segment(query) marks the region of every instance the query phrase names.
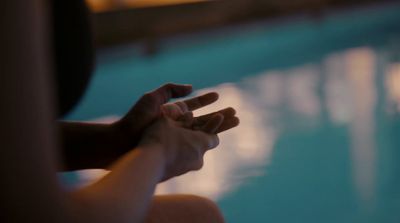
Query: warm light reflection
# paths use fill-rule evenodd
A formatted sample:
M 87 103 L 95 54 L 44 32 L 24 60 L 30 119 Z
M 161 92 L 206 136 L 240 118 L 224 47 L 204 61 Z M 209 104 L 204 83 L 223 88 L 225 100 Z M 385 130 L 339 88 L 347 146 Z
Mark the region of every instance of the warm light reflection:
M 220 139 L 221 143 L 218 148 L 208 153 L 205 158 L 205 164 L 202 170 L 197 172 L 192 172 L 159 185 L 157 192 L 161 194 L 168 193 L 192 193 L 201 195 L 216 199 L 220 198 L 223 194 L 232 190 L 251 176 L 263 174 L 268 160 L 271 154 L 276 135 L 275 131 L 266 123 L 267 112 L 262 109 L 264 103 L 255 95 L 247 93 L 234 84 L 226 84 L 215 87 L 201 90 L 199 94 L 209 91 L 217 91 L 220 95 L 221 100 L 214 104 L 194 114 L 199 115 L 215 111 L 222 108 L 231 106 L 237 109 L 241 122 L 240 126 L 233 130 L 220 134 Z M 239 171 L 244 169 L 248 171 Z
M 352 106 L 351 88 L 345 68 L 344 64 L 345 60 L 342 54 L 337 53 L 328 56 L 323 63 L 325 67 L 326 77 L 325 89 L 326 95 L 325 101 L 329 115 L 331 121 L 335 124 L 347 124 L 351 121 L 353 113 L 351 108 Z
M 374 112 L 376 96 L 375 78 L 376 66 L 376 57 L 374 52 L 369 48 L 355 48 L 342 53 L 332 54 L 325 59 L 324 64 L 327 72 L 326 91 L 326 99 L 331 121 L 336 124 L 349 124 L 350 130 L 352 169 L 354 185 L 358 193 L 361 200 L 366 204 L 374 199 L 376 186 L 376 156 L 374 136 L 375 127 L 374 118 Z
M 285 83 L 286 77 L 284 72 L 274 71 L 269 71 L 260 75 L 256 78 L 249 78 L 244 81 L 248 89 L 249 90 L 253 89 L 263 98 L 263 102 L 267 108 L 271 109 L 278 108 L 282 107 L 284 103 L 285 97 Z
M 274 143 L 281 129 L 280 124 L 285 118 L 280 111 L 286 106 L 299 116 L 314 117 L 319 115 L 320 109 L 319 101 L 315 91 L 318 78 L 318 73 L 315 66 L 307 65 L 281 73 L 272 71 L 248 78 L 236 84 L 224 84 L 211 88 L 199 90 L 196 95 L 211 91 L 217 91 L 220 95 L 220 101 L 195 112 L 195 116 L 215 111 L 227 107 L 233 107 L 237 110 L 241 123 L 239 127 L 221 134 L 220 139 L 221 143 L 218 148 L 207 153 L 205 157 L 205 165 L 201 171 L 189 173 L 161 184 L 157 188 L 157 194 L 178 193 L 192 193 L 209 197 L 216 200 L 226 193 L 233 190 L 250 177 L 265 174 L 266 168 L 272 154 Z M 81 171 L 82 180 L 82 186 L 100 177 L 107 172 L 95 171 Z M 119 117 L 111 116 L 98 119 L 95 121 L 105 123 L 115 121 Z
M 324 59 L 320 67 L 316 65 L 305 65 L 291 69 L 276 71 L 268 71 L 259 75 L 249 77 L 235 84 L 224 84 L 198 91 L 196 95 L 211 91 L 217 91 L 220 95 L 220 101 L 195 112 L 195 116 L 215 111 L 227 107 L 234 107 L 241 122 L 239 127 L 221 134 L 220 139 L 221 143 L 218 148 L 207 153 L 205 157 L 205 164 L 202 170 L 189 173 L 160 184 L 157 188 L 157 194 L 182 193 L 191 193 L 206 196 L 216 200 L 239 187 L 244 182 L 254 176 L 266 174 L 268 164 L 272 155 L 274 144 L 280 134 L 284 134 L 288 130 L 292 130 L 293 125 L 300 125 L 300 130 L 312 127 L 308 124 L 310 120 L 318 121 L 322 108 L 325 104 L 331 122 L 335 124 L 348 125 L 350 129 L 352 170 L 355 188 L 363 202 L 374 199 L 376 175 L 376 160 L 374 134 L 375 79 L 375 54 L 368 48 L 357 48 L 345 52 L 330 55 Z M 389 71 L 387 77 L 387 84 L 393 100 L 400 100 L 400 77 L 400 64 L 394 64 Z M 107 172 L 95 171 L 80 171 L 83 185 L 100 177 Z M 112 122 L 119 117 L 110 116 L 95 120 L 98 122 Z M 287 109 L 294 118 L 295 122 L 287 121 Z M 322 89 L 326 94 L 318 94 L 318 89 Z M 301 122 L 304 118 L 308 118 L 306 122 Z M 290 124 L 285 127 L 284 123 Z
M 186 3 L 191 3 L 205 1 L 207 0 L 120 0 L 122 3 L 123 1 L 126 6 L 135 7 L 151 7 L 165 5 L 181 4 Z
M 125 8 L 129 7 L 133 8 L 146 7 L 151 7 L 158 6 L 171 5 L 188 3 L 192 3 L 206 1 L 208 0 L 86 0 L 86 1 L 91 9 L 96 12 L 106 11 L 119 8 Z
M 375 126 L 374 119 L 374 110 L 376 95 L 376 91 L 374 83 L 375 75 L 375 68 L 376 60 L 374 52 L 368 48 L 359 48 L 350 50 L 344 54 L 344 64 L 351 91 L 349 96 L 352 100 L 353 117 L 352 118 L 350 128 L 352 144 L 352 160 L 354 183 L 357 190 L 362 201 L 367 204 L 373 200 L 375 194 L 376 168 L 376 156 L 374 136 L 374 130 Z
M 316 117 L 320 112 L 320 108 L 319 99 L 316 93 L 316 88 L 318 77 L 318 71 L 315 66 L 310 65 L 307 65 L 288 71 L 289 75 L 287 78 L 288 80 L 288 84 L 286 88 L 288 92 L 289 105 L 293 111 L 299 114 L 310 117 Z
M 248 177 L 263 174 L 269 157 L 270 157 L 276 136 L 276 131 L 267 124 L 268 114 L 264 109 L 268 103 L 268 100 L 264 100 L 256 94 L 249 94 L 242 90 L 237 86 L 233 84 L 225 84 L 216 87 L 202 90 L 196 93 L 196 95 L 211 91 L 217 91 L 220 95 L 221 100 L 195 113 L 195 116 L 212 112 L 227 107 L 234 107 L 238 112 L 241 122 L 240 126 L 230 131 L 220 134 L 220 144 L 218 148 L 207 153 L 205 157 L 205 164 L 202 170 L 196 172 L 192 172 L 160 184 L 157 189 L 157 194 L 182 193 L 192 193 L 209 197 L 213 199 L 217 199 L 226 193 L 232 190 L 245 181 Z M 106 171 L 96 170 L 90 170 L 86 171 L 80 171 L 81 181 L 80 186 L 90 183 L 107 173 Z M 98 119 L 95 122 L 108 123 L 114 121 L 119 117 L 111 116 Z M 262 90 L 262 85 L 271 82 L 258 82 Z M 238 170 L 248 169 L 245 173 Z
M 393 63 L 388 66 L 386 73 L 386 85 L 388 96 L 389 103 L 391 111 L 394 112 L 400 112 L 400 63 Z

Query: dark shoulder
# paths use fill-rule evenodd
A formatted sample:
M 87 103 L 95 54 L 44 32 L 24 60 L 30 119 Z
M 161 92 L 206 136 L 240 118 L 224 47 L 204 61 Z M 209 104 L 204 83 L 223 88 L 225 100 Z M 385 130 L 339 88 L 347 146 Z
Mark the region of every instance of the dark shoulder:
M 83 95 L 90 79 L 93 68 L 94 53 L 91 26 L 90 13 L 83 0 L 54 0 L 52 6 L 54 59 L 55 67 L 56 81 L 58 104 L 58 108 L 60 116 L 64 115 L 74 107 Z

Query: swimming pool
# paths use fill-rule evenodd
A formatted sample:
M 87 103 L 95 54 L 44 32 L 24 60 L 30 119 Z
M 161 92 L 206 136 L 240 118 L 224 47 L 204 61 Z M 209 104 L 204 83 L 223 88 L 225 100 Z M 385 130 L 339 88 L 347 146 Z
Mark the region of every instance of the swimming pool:
M 220 102 L 198 113 L 202 113 L 228 106 L 235 107 L 241 120 L 240 128 L 221 134 L 221 146 L 206 156 L 204 169 L 170 181 L 159 186 L 158 193 L 194 193 L 210 197 L 218 202 L 228 222 L 400 222 L 400 5 L 392 5 L 356 10 L 336 12 L 316 20 L 301 16 L 278 22 L 261 22 L 223 30 L 166 40 L 161 43 L 161 52 L 151 57 L 140 56 L 140 45 L 128 45 L 101 50 L 98 54 L 98 67 L 89 89 L 79 107 L 67 119 L 110 121 L 125 113 L 140 95 L 166 82 L 191 83 L 197 89 L 196 94 L 212 90 L 221 93 Z M 94 175 L 82 173 L 81 178 L 89 178 Z

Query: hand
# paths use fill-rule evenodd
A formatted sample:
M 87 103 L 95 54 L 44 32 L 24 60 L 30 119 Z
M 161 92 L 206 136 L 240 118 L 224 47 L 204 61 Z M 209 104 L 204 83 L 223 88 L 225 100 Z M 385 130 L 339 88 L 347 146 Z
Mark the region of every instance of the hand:
M 196 108 L 191 101 L 199 101 L 203 97 L 218 96 L 217 94 L 212 92 L 201 96 L 197 97 L 184 101 L 180 101 L 173 103 L 168 103 L 161 106 L 161 110 L 162 114 L 174 120 L 179 120 L 185 113 L 192 112 Z M 235 115 L 235 110 L 232 108 L 228 108 L 212 113 L 198 117 L 195 117 L 192 122 L 193 122 L 190 128 L 197 130 L 201 128 L 212 116 L 216 114 L 220 114 L 224 116 L 224 121 L 221 126 L 217 129 L 216 133 L 220 133 L 236 126 L 239 122 L 238 118 Z M 191 108 L 192 110 L 189 109 L 187 104 L 192 104 Z
M 224 119 L 224 116 L 220 114 L 216 114 L 209 119 L 207 123 L 201 126 L 199 130 L 191 130 L 186 127 L 192 125 L 194 120 L 191 112 L 187 112 L 181 116 L 179 121 L 174 120 L 164 115 L 146 130 L 140 143 L 139 148 L 150 149 L 156 149 L 161 150 L 164 158 L 164 172 L 162 181 L 181 175 L 189 171 L 202 169 L 203 163 L 203 157 L 206 151 L 216 147 L 219 143 L 218 137 L 215 133 L 222 124 Z
M 182 97 L 186 96 L 192 92 L 192 87 L 188 85 L 166 84 L 159 88 L 142 96 L 129 112 L 120 120 L 113 124 L 118 133 L 122 151 L 120 151 L 121 155 L 137 145 L 145 129 L 153 122 L 162 115 L 162 106 L 172 98 Z M 212 103 L 218 100 L 218 94 L 213 92 L 204 95 L 192 98 L 187 100 L 174 103 L 173 104 L 178 106 L 182 110 L 176 115 L 172 114 L 171 118 L 175 119 L 180 115 L 186 112 L 196 110 Z M 216 133 L 224 131 L 237 126 L 239 122 L 238 118 L 234 116 L 236 111 L 232 108 L 227 108 L 217 112 L 195 118 L 194 121 L 194 125 L 203 125 L 214 115 L 218 113 L 224 115 L 224 121 L 220 126 Z M 167 108 L 170 104 L 166 104 Z

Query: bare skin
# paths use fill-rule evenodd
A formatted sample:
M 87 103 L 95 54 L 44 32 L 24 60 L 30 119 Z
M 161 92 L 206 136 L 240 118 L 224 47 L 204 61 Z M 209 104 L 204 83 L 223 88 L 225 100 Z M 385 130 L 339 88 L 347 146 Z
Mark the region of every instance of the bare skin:
M 103 127 L 114 128 L 124 122 L 131 121 L 133 115 L 136 115 L 137 108 L 141 108 L 141 104 L 145 104 L 149 101 L 158 101 L 159 105 L 151 108 L 161 107 L 159 111 L 155 112 L 154 118 L 165 117 L 153 123 L 154 126 L 146 129 L 147 134 L 140 140 L 151 147 L 154 141 L 164 142 L 173 137 L 164 134 L 163 132 L 170 132 L 174 129 L 164 130 L 157 134 L 158 126 L 162 129 L 169 125 L 173 125 L 187 128 L 188 131 L 184 131 L 176 134 L 181 135 L 187 144 L 193 143 L 193 146 L 201 146 L 194 150 L 182 150 L 187 153 L 169 151 L 164 155 L 176 154 L 180 154 L 182 157 L 169 158 L 170 163 L 174 163 L 168 173 L 161 178 L 160 181 L 168 180 L 169 178 L 183 174 L 191 170 L 199 170 L 203 165 L 203 156 L 206 151 L 202 148 L 217 146 L 218 142 L 218 138 L 214 136 L 212 140 L 202 145 L 192 137 L 185 135 L 195 129 L 203 131 L 197 131 L 202 138 L 201 132 L 215 134 L 237 126 L 239 121 L 235 115 L 235 110 L 232 108 L 227 108 L 217 112 L 194 118 L 193 119 L 191 111 L 198 109 L 216 101 L 219 96 L 215 93 L 210 93 L 183 101 L 176 102 L 172 104 L 162 104 L 170 94 L 167 91 L 172 88 L 183 87 L 189 87 L 180 85 L 169 84 L 161 87 L 143 97 L 139 101 L 124 118 L 117 122 L 110 125 L 103 125 Z M 150 206 L 152 207 L 147 215 L 153 222 L 158 218 L 157 222 L 180 222 L 179 219 L 183 222 L 195 222 L 197 218 L 200 223 L 205 215 L 212 222 L 223 222 L 222 215 L 215 204 L 211 205 L 211 201 L 205 198 L 198 197 L 191 195 L 172 195 L 167 197 L 156 197 L 152 199 Z M 173 206 L 184 206 L 188 209 L 194 209 L 190 211 L 199 215 L 188 215 Z M 190 165 L 177 161 L 183 159 L 187 160 L 188 157 L 196 158 Z M 95 125 L 84 123 L 75 123 L 75 125 L 84 125 L 93 129 Z M 116 145 L 108 144 L 108 149 L 113 149 L 118 148 Z M 149 95 L 153 95 L 160 98 L 148 100 Z M 94 137 L 93 139 L 94 145 L 99 144 Z M 133 124 L 133 131 L 138 131 Z M 127 132 L 119 135 L 128 136 Z M 127 129 L 119 127 L 118 132 L 122 129 Z M 146 115 L 152 112 L 145 112 Z M 82 137 L 79 133 L 77 137 Z M 98 137 L 103 139 L 108 137 Z M 180 163 L 177 167 L 176 163 Z M 81 133 L 82 129 L 78 131 Z M 110 169 L 113 169 L 111 165 Z
M 64 164 L 63 170 L 70 170 L 94 168 L 102 168 L 107 169 L 110 164 L 136 146 L 145 128 L 161 115 L 163 111 L 167 110 L 169 116 L 175 119 L 185 112 L 193 111 L 208 105 L 218 100 L 218 94 L 213 92 L 186 100 L 176 102 L 172 104 L 165 104 L 166 97 L 180 97 L 185 96 L 191 93 L 192 87 L 188 85 L 167 84 L 151 92 L 145 94 L 131 109 L 121 120 L 111 124 L 98 124 L 79 122 L 59 122 L 60 131 L 63 144 Z M 226 108 L 216 112 L 224 115 L 224 121 L 217 133 L 225 131 L 238 125 L 239 121 L 233 108 Z M 194 126 L 205 124 L 214 113 L 194 118 Z M 180 109 L 171 109 L 173 107 L 177 107 Z
M 108 222 L 108 220 L 122 222 L 141 222 L 147 216 L 147 212 L 157 183 L 185 173 L 189 171 L 200 169 L 203 165 L 203 156 L 206 151 L 216 147 L 220 141 L 215 133 L 223 122 L 223 116 L 215 113 L 201 129 L 196 131 L 183 127 L 194 120 L 189 115 L 184 121 L 176 121 L 164 116 L 159 119 L 150 126 L 145 132 L 142 139 L 136 148 L 124 156 L 111 167 L 111 173 L 96 183 L 87 187 L 72 193 L 74 200 L 81 204 L 87 204 L 83 207 L 78 207 L 75 212 L 80 219 L 93 220 L 96 222 Z M 145 171 L 133 171 L 135 170 L 147 170 Z M 99 216 L 99 212 L 104 214 Z
M 220 223 L 224 222 L 223 217 L 218 208 L 214 202 L 205 198 L 193 195 L 166 195 L 162 196 L 155 196 L 150 207 L 149 213 L 146 219 L 145 223 L 165 223 L 169 222 L 178 223 Z
M 119 122 L 114 125 L 123 128 L 128 140 L 137 137 L 135 145 L 131 147 L 130 142 L 121 141 L 129 146 L 125 150 L 106 162 L 93 162 L 100 166 L 109 166 L 111 172 L 96 183 L 75 191 L 67 191 L 58 183 L 57 172 L 62 166 L 63 158 L 56 134 L 55 114 L 53 104 L 50 65 L 50 57 L 47 53 L 46 25 L 46 1 L 28 1 L 16 0 L 5 2 L 1 12 L 5 21 L 18 21 L 14 23 L 1 23 L 1 30 L 8 30 L 2 36 L 0 58 L 2 70 L 0 85 L 0 103 L 2 104 L 0 112 L 0 177 L 1 182 L 0 199 L 0 222 L 127 222 L 132 223 L 155 219 L 158 223 L 156 212 L 163 205 L 185 204 L 192 211 L 205 210 L 196 219 L 208 211 L 217 209 L 204 199 L 181 197 L 170 202 L 154 196 L 154 188 L 161 181 L 201 168 L 204 153 L 218 145 L 217 131 L 227 128 L 225 114 L 212 114 L 199 118 L 193 118 L 188 111 L 182 110 L 183 114 L 182 118 L 174 119 L 161 112 L 161 106 L 177 93 L 174 87 L 148 94 L 138 102 L 145 105 L 134 108 Z M 91 138 L 86 145 L 102 144 L 90 140 L 98 138 L 96 131 L 87 133 Z M 146 127 L 137 130 L 135 126 L 140 118 L 146 120 Z M 183 217 L 175 213 L 157 215 L 166 216 L 170 219 Z M 217 210 L 213 215 L 212 222 L 220 222 Z M 105 157 L 94 152 L 92 158 L 100 160 Z M 75 168 L 86 163 L 81 161 Z M 145 119 L 149 112 L 151 118 Z M 139 131 L 140 137 L 135 136 Z

